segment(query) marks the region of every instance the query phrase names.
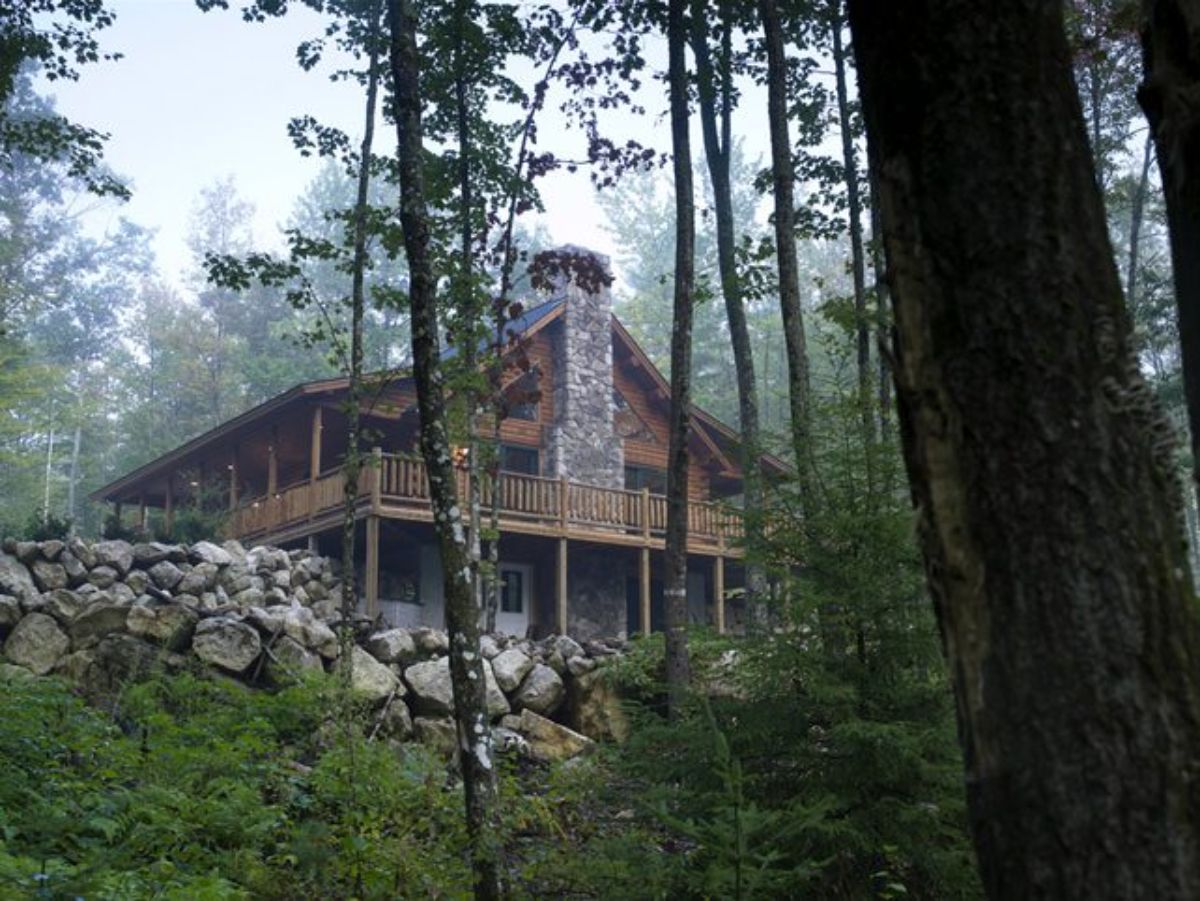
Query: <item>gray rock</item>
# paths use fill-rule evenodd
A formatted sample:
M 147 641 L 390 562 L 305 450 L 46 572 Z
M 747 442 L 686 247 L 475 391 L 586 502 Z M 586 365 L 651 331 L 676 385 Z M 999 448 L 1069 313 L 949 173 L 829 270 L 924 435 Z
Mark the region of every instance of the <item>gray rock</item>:
M 43 596 L 44 604 L 41 611 L 52 616 L 61 624 L 68 625 L 94 600 L 103 596 L 98 593 L 89 595 L 75 592 L 65 589 L 58 589 Z
M 230 566 L 234 561 L 233 555 L 227 550 L 211 542 L 201 541 L 191 546 L 189 556 L 193 563 L 210 563 L 219 566 Z
M 126 583 L 117 582 L 107 591 L 115 601 L 125 603 L 132 603 L 139 594 L 131 588 Z
M 121 540 L 110 540 L 100 542 L 93 545 L 92 549 L 96 564 L 109 566 L 116 570 L 122 578 L 131 570 L 133 563 L 132 547 L 128 542 Z
M 261 589 L 254 587 L 248 587 L 237 593 L 232 596 L 233 602 L 239 606 L 246 607 L 260 605 L 264 603 L 264 593 Z
M 237 540 L 227 540 L 220 546 L 233 558 L 234 562 L 244 562 L 246 555 L 246 551 L 243 545 Z
M 149 575 L 144 570 L 133 570 L 125 578 L 124 583 L 137 595 L 143 594 L 152 581 Z M 180 590 L 178 585 L 176 590 Z
M 17 599 L 8 595 L 0 595 L 0 631 L 5 633 L 19 622 L 24 614 Z
M 269 605 L 283 605 L 288 603 L 288 597 L 286 593 L 277 587 L 271 587 L 263 593 L 263 602 Z
M 59 563 L 63 566 L 68 578 L 68 584 L 72 587 L 77 586 L 85 582 L 88 574 L 88 570 L 84 565 L 74 554 L 69 551 L 64 551 L 59 557 Z
M 480 650 L 485 659 L 492 660 L 501 653 L 503 649 L 500 645 L 495 637 L 489 634 L 483 634 L 480 638 Z
M 531 753 L 535 758 L 550 761 L 564 760 L 576 756 L 593 748 L 595 744 L 591 739 L 536 713 L 529 709 L 523 709 L 519 718 L 507 717 L 502 724 L 507 728 L 513 727 L 528 740 Z
M 62 540 L 53 539 L 44 541 L 40 545 L 40 552 L 42 557 L 49 561 L 57 561 L 65 548 L 65 544 Z
M 270 637 L 283 632 L 284 618 L 288 608 L 276 605 L 269 608 L 257 607 L 250 607 L 246 613 L 246 621 L 255 626 L 264 637 Z
M 510 693 L 516 690 L 534 665 L 533 661 L 524 653 L 517 649 L 508 649 L 491 660 L 491 666 L 499 686 L 505 693 Z
M 418 649 L 425 654 L 430 655 L 446 654 L 449 650 L 449 643 L 447 635 L 444 631 L 423 627 L 412 631 L 414 641 Z
M 78 537 L 73 537 L 67 541 L 67 550 L 82 563 L 85 568 L 90 569 L 94 567 L 97 563 L 94 552 L 90 544 Z
M 520 756 L 531 757 L 532 753 L 529 743 L 519 732 L 504 726 L 497 726 L 492 729 L 492 736 L 493 746 L 496 751 L 502 753 L 514 753 Z M 519 717 L 504 717 L 506 721 L 511 720 L 519 724 Z
M 368 653 L 356 645 L 352 650 L 351 658 L 352 662 L 351 681 L 352 690 L 359 696 L 372 703 L 378 703 L 385 700 L 395 692 L 402 697 L 406 693 L 403 685 L 391 669 L 379 662 Z
M 67 587 L 69 582 L 65 568 L 59 563 L 51 562 L 38 558 L 31 566 L 31 571 L 35 582 L 43 592 Z
M 251 574 L 240 568 L 233 565 L 221 571 L 218 577 L 218 585 L 226 591 L 229 595 L 233 596 L 254 586 Z
M 569 636 L 565 635 L 558 635 L 554 640 L 553 646 L 565 661 L 569 661 L 571 658 L 585 654 L 583 647 L 576 641 Z
M 312 604 L 311 609 L 314 615 L 319 619 L 330 624 L 335 625 L 341 622 L 341 618 L 340 604 L 333 600 L 327 600 Z M 299 595 L 299 589 L 296 594 Z
M 203 661 L 236 674 L 242 673 L 256 660 L 262 649 L 259 633 L 251 626 L 227 616 L 217 616 L 198 622 L 193 637 L 193 652 Z
M 565 696 L 565 686 L 560 676 L 549 666 L 538 664 L 531 669 L 513 697 L 513 704 L 519 709 L 531 710 L 544 716 L 550 716 L 560 707 Z
M 268 675 L 272 682 L 279 684 L 294 681 L 304 673 L 313 672 L 323 672 L 322 658 L 288 636 L 284 635 L 279 637 L 270 648 L 271 656 L 267 665 Z
M 9 662 L 24 667 L 37 675 L 45 675 L 51 671 L 68 650 L 70 645 L 69 639 L 53 618 L 45 614 L 35 612 L 27 615 L 16 625 L 4 644 L 4 655 Z
M 624 742 L 630 733 L 628 717 L 617 693 L 609 684 L 602 671 L 591 671 L 571 680 L 567 688 L 568 697 L 566 721 L 572 729 L 594 740 L 612 739 L 620 743 Z
M 418 713 L 437 716 L 450 714 L 453 709 L 453 695 L 448 656 L 415 664 L 404 670 L 404 679 L 412 691 L 414 711 Z M 484 661 L 486 687 L 486 702 L 489 715 L 493 718 L 508 713 L 510 709 L 508 702 L 496 682 L 490 666 Z
M 90 571 L 87 577 L 88 583 L 101 590 L 111 587 L 118 579 L 120 575 L 117 569 L 107 564 L 101 564 Z
M 39 557 L 40 551 L 38 543 L 34 541 L 18 541 L 15 545 L 15 555 L 19 561 L 29 566 Z
M 316 617 L 310 609 L 298 606 L 289 608 L 284 616 L 284 629 L 287 635 L 306 647 L 315 651 L 327 659 L 335 659 L 339 653 L 337 637 L 331 628 Z
M 185 573 L 183 578 L 175 590 L 180 593 L 186 593 L 199 596 L 208 591 L 212 591 L 216 587 L 220 568 L 214 563 L 203 562 L 196 565 L 189 571 Z
M 161 644 L 173 650 L 182 651 L 191 644 L 192 635 L 199 618 L 197 613 L 187 605 L 177 602 L 162 605 L 137 603 L 129 608 L 127 626 L 129 633 L 139 638 Z
M 39 593 L 28 570 L 17 558 L 5 553 L 0 553 L 0 593 L 13 596 L 23 601 L 30 596 L 35 596 Z
M 407 664 L 413 662 L 417 657 L 416 645 L 409 630 L 397 628 L 375 633 L 368 638 L 365 643 L 366 650 L 380 662 L 386 664 L 396 663 Z
M 288 588 L 294 600 L 302 605 L 307 606 L 311 606 L 311 600 L 303 587 Z
M 98 644 L 100 639 L 111 633 L 125 630 L 130 609 L 128 605 L 104 601 L 91 604 L 72 621 L 68 631 L 74 650 L 83 650 Z
M 583 656 L 575 656 L 567 660 L 567 669 L 571 676 L 578 677 L 595 669 L 597 665 L 596 660 Z
M 286 570 L 278 570 L 271 573 L 271 584 L 275 587 L 288 592 L 291 588 L 291 582 L 290 573 Z
M 312 601 L 316 602 L 328 599 L 330 598 L 330 593 L 327 587 L 317 580 L 311 580 L 303 585 L 303 589 Z
M 562 676 L 566 671 L 566 663 L 561 653 L 556 649 L 546 656 L 545 664 L 555 671 L 558 675 Z
M 150 567 L 148 571 L 150 576 L 156 585 L 166 591 L 173 591 L 182 580 L 184 575 L 176 565 L 168 560 L 164 559 Z
M 403 700 L 395 699 L 386 708 L 382 713 L 379 722 L 379 731 L 381 736 L 401 741 L 407 741 L 412 738 L 414 730 L 414 724 L 407 705 Z
M 132 550 L 134 565 L 142 569 L 149 569 L 160 562 L 168 560 L 171 548 L 167 545 L 159 542 L 139 543 L 133 546 Z

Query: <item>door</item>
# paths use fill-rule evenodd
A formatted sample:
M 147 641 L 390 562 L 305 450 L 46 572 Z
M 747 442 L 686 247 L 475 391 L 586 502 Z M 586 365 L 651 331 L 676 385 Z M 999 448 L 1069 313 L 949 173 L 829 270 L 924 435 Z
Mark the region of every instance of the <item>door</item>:
M 529 624 L 529 614 L 531 606 L 531 588 L 533 577 L 533 566 L 525 564 L 509 564 L 501 563 L 500 568 L 501 590 L 500 607 L 497 613 L 496 624 L 498 632 L 522 637 L 526 635 Z

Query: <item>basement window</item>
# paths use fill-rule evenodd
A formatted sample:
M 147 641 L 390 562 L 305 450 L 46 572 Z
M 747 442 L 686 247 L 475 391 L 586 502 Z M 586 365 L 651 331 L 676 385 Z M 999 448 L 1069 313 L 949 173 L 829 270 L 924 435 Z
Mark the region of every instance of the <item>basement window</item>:
M 502 585 L 500 609 L 502 613 L 524 613 L 524 573 L 516 569 L 503 569 L 501 573 Z

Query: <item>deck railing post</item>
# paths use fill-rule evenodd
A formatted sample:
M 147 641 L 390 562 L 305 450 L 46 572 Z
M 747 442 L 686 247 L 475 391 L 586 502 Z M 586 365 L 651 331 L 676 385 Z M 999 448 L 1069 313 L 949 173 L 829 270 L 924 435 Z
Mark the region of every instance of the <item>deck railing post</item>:
M 724 634 L 726 630 L 725 585 L 724 560 L 725 542 L 722 534 L 718 541 L 718 553 L 714 560 L 714 595 L 716 626 L 718 634 Z
M 381 510 L 382 504 L 383 462 L 381 447 L 376 446 L 372 450 L 369 477 L 371 511 L 376 514 Z
M 565 536 L 569 518 L 568 513 L 569 491 L 569 484 L 567 478 L 564 476 L 559 478 L 558 489 L 558 502 L 559 524 L 560 528 Z

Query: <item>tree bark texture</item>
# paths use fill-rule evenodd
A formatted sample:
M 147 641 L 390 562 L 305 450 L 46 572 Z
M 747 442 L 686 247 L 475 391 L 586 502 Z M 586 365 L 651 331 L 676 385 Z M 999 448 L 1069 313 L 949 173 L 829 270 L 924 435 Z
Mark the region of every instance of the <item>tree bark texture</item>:
M 730 164 L 732 135 L 732 26 L 729 0 L 721 2 L 722 29 L 720 72 L 715 71 L 708 44 L 708 24 L 703 0 L 692 0 L 692 43 L 696 60 L 699 107 L 706 160 L 713 191 L 716 221 L 719 271 L 734 359 L 737 386 L 745 510 L 752 523 L 763 513 L 763 480 L 759 461 L 761 445 L 757 386 L 753 354 L 741 280 L 737 268 Z M 750 554 L 745 566 L 745 600 L 750 629 L 760 631 L 768 627 L 766 579 L 762 565 Z
M 676 236 L 671 357 L 671 385 L 667 483 L 667 517 L 664 558 L 664 589 L 666 632 L 666 669 L 670 716 L 677 716 L 687 693 L 690 673 L 687 639 L 687 553 L 688 445 L 691 398 L 691 346 L 694 293 L 694 200 L 689 136 L 688 79 L 685 56 L 687 40 L 686 11 L 688 0 L 670 0 L 668 11 L 669 84 L 676 214 Z
M 1169 423 L 1139 374 L 1070 63 L 1059 5 L 1030 0 L 999 5 L 963 0 L 850 0 L 850 16 L 872 163 L 876 167 L 895 318 L 898 406 L 926 569 L 955 689 L 971 822 L 984 885 L 991 898 L 1200 898 L 1200 646 Z
M 430 225 L 425 196 L 416 12 L 410 0 L 388 0 L 400 188 L 400 216 L 409 268 L 413 366 L 420 421 L 420 444 L 429 479 L 432 508 L 444 575 L 445 615 L 451 645 L 450 666 L 468 826 L 477 898 L 501 898 L 498 852 L 492 819 L 496 795 L 491 734 L 486 710 L 484 673 L 479 644 L 479 613 L 473 590 L 473 575 L 458 500 L 448 437 L 444 383 L 439 361 L 439 343 L 436 314 L 436 286 L 430 251 Z
M 759 7 L 768 59 L 767 79 L 774 204 L 774 226 L 776 243 L 780 301 L 788 369 L 788 390 L 792 442 L 800 494 L 806 507 L 812 504 L 812 460 L 809 393 L 809 368 L 804 321 L 800 293 L 795 228 L 794 171 L 788 124 L 787 68 L 781 19 L 776 0 L 760 0 Z
M 1132 310 L 1137 304 L 1137 273 L 1139 264 L 1141 229 L 1144 217 L 1144 211 L 1149 189 L 1149 174 L 1153 150 L 1153 136 L 1148 134 L 1144 145 L 1143 162 L 1140 175 L 1131 204 L 1129 249 L 1126 278 L 1126 302 Z
M 1153 132 L 1167 213 L 1182 354 L 1185 392 L 1190 426 L 1194 476 L 1200 486 L 1200 394 L 1200 0 L 1143 0 L 1143 33 L 1144 79 L 1137 96 Z

